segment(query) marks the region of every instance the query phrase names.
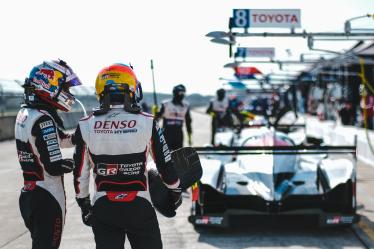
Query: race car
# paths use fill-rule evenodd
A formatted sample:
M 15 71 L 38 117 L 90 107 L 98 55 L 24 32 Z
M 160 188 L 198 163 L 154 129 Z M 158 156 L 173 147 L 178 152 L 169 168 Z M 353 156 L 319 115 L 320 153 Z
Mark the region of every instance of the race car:
M 249 137 L 253 137 L 256 133 L 266 131 L 271 128 L 275 130 L 280 131 L 287 134 L 288 137 L 292 140 L 294 145 L 298 145 L 311 142 L 311 140 L 313 144 L 321 144 L 322 141 L 312 137 L 308 137 L 306 131 L 306 127 L 304 119 L 301 117 L 295 117 L 295 114 L 292 112 L 286 112 L 279 117 L 271 117 L 267 116 L 257 115 L 251 120 L 245 123 L 231 127 L 220 127 L 215 135 L 215 144 L 212 146 L 239 146 L 243 143 L 243 139 L 245 139 Z
M 273 127 L 258 127 L 247 129 L 230 142 L 230 146 L 206 147 L 195 148 L 200 155 L 200 159 L 203 169 L 203 175 L 197 187 L 193 188 L 194 196 L 189 221 L 195 226 L 229 227 L 238 225 L 255 224 L 260 224 L 270 220 L 289 223 L 291 220 L 305 224 L 325 226 L 349 225 L 358 221 L 356 210 L 356 146 L 333 146 L 307 145 L 294 141 L 288 134 L 277 130 Z

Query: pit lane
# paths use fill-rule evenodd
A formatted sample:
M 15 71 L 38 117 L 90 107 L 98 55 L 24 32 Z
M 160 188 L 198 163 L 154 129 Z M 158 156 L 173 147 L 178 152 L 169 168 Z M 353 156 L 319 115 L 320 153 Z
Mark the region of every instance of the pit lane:
M 308 227 L 307 224 L 294 227 L 283 226 L 283 224 L 273 224 L 269 226 L 258 226 L 242 229 L 206 229 L 197 231 L 186 221 L 190 211 L 190 202 L 188 196 L 184 196 L 184 201 L 175 218 L 170 219 L 159 216 L 160 227 L 165 248 L 175 249 L 194 248 L 204 249 L 221 248 L 233 249 L 258 248 L 314 248 L 339 249 L 368 248 L 354 230 L 349 228 L 327 229 L 321 229 L 314 227 Z M 1 196 L 0 209 L 0 249 L 21 249 L 30 248 L 31 240 L 28 232 L 25 228 L 19 212 L 18 205 L 19 190 L 22 185 L 22 177 L 17 160 L 14 141 L 0 142 L 0 192 Z M 74 192 L 71 173 L 65 177 L 68 210 L 65 229 L 61 245 L 62 249 L 87 248 L 95 248 L 93 235 L 90 229 L 82 224 L 79 209 L 74 200 Z M 374 201 L 369 189 L 373 189 L 373 181 L 369 173 L 374 170 L 360 165 L 359 175 L 358 198 L 360 209 L 365 211 L 368 215 L 372 212 L 370 203 Z M 194 145 L 203 145 L 209 141 L 210 131 L 210 122 L 209 117 L 201 113 L 193 112 Z M 64 150 L 65 155 L 70 156 L 73 150 Z M 367 234 L 360 226 L 357 231 Z M 362 199 L 365 199 L 365 204 L 362 204 Z M 126 248 L 130 248 L 128 241 Z M 372 231 L 369 226 L 368 231 Z

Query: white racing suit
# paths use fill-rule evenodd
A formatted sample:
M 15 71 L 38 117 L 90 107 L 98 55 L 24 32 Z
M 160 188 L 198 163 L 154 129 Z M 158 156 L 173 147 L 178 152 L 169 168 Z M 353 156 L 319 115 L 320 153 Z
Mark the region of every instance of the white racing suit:
M 95 183 L 95 191 L 92 202 L 93 210 L 92 225 L 97 249 L 104 248 L 123 248 L 126 234 L 133 249 L 142 248 L 162 248 L 160 232 L 156 215 L 149 198 L 146 163 L 151 152 L 159 172 L 166 186 L 172 189 L 179 187 L 179 180 L 174 169 L 169 149 L 161 129 L 151 115 L 144 113 L 135 114 L 124 111 L 122 106 L 117 106 L 104 115 L 92 115 L 80 120 L 75 136 L 76 146 L 76 152 L 74 158 L 76 165 L 74 172 L 74 183 L 77 198 L 86 198 L 89 194 L 89 187 L 90 169 L 92 169 Z
M 186 124 L 187 133 L 192 134 L 191 118 L 189 104 L 183 100 L 180 104 L 172 100 L 168 100 L 163 102 L 159 114 L 158 112 L 158 117 L 163 117 L 163 127 L 165 136 L 169 146 L 171 150 L 175 150 L 183 147 L 183 128 L 185 122 Z
M 24 184 L 19 201 L 22 216 L 27 227 L 31 233 L 33 249 L 44 248 L 59 248 L 66 212 L 64 183 L 63 178 L 63 174 L 71 171 L 73 167 L 72 161 L 62 159 L 60 147 L 72 147 L 71 136 L 64 134 L 58 126 L 50 112 L 40 109 L 24 107 L 18 113 L 15 126 L 15 135 L 18 157 L 23 172 Z M 66 164 L 70 164 L 68 168 Z

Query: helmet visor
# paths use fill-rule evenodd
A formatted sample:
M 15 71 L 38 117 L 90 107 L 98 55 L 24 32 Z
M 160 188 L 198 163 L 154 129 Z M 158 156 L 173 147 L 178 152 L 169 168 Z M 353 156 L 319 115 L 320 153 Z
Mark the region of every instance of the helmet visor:
M 66 84 L 70 87 L 81 85 L 82 85 L 81 81 L 79 79 L 76 75 L 77 74 L 72 73 L 74 74 L 72 74 L 68 76 L 67 76 L 66 80 Z
M 70 111 L 72 107 L 72 106 L 75 102 L 75 97 L 71 94 L 68 92 L 62 91 L 59 95 L 57 99 L 57 104 L 60 106 L 59 110 L 60 109 L 64 111 Z

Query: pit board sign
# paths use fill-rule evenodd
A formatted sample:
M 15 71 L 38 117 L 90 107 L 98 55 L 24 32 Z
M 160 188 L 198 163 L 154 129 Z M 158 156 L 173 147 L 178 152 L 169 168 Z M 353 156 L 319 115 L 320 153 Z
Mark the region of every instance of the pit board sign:
M 301 27 L 301 14 L 300 9 L 233 9 L 233 18 L 232 27 L 237 28 L 297 28 Z

